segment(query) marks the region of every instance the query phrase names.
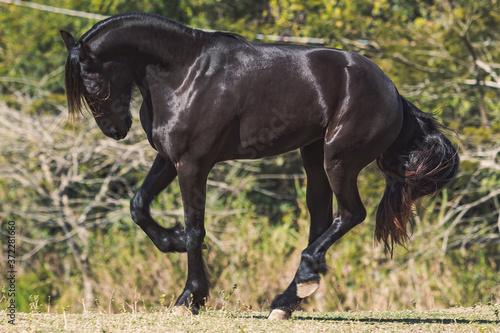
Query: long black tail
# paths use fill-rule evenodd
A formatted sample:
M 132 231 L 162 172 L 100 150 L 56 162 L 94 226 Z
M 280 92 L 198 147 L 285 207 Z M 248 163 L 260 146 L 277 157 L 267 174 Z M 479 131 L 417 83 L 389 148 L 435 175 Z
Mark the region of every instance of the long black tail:
M 386 249 L 392 253 L 394 244 L 403 245 L 408 239 L 413 226 L 412 203 L 417 199 L 423 196 L 435 193 L 446 186 L 456 175 L 459 163 L 458 150 L 441 131 L 442 126 L 437 123 L 432 114 L 424 113 L 402 96 L 404 119 L 403 126 L 399 135 L 391 147 L 377 159 L 378 166 L 382 171 L 386 180 L 386 186 L 384 194 L 377 211 L 376 221 L 375 238 L 379 241 L 384 243 Z

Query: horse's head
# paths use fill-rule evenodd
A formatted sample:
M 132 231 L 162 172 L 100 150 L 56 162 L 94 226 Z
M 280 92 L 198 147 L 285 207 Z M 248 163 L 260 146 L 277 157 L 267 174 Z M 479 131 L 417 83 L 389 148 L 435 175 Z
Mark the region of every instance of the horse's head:
M 104 134 L 116 140 L 125 139 L 132 122 L 129 108 L 133 83 L 133 75 L 131 69 L 121 57 L 112 57 L 103 61 L 96 56 L 86 42 L 82 40 L 75 44 L 73 37 L 67 32 L 61 31 L 68 55 L 65 71 L 66 90 L 70 115 L 75 116 L 86 105 L 91 112 L 96 122 Z

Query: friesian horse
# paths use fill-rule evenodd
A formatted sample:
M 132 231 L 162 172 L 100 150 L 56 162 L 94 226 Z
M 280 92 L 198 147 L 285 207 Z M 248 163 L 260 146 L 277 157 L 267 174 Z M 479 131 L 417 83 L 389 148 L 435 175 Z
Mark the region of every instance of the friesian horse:
M 307 179 L 306 199 L 311 221 L 308 245 L 303 251 L 295 277 L 287 289 L 272 301 L 270 319 L 287 319 L 303 299 L 317 290 L 321 274 L 326 273 L 325 253 L 337 240 L 365 219 L 366 213 L 358 192 L 357 176 L 364 167 L 376 159 L 388 183 L 376 214 L 375 238 L 383 243 L 391 254 L 395 244 L 404 244 L 409 237 L 412 225 L 412 203 L 419 197 L 435 193 L 449 183 L 456 174 L 459 161 L 456 149 L 444 135 L 432 115 L 423 112 L 399 94 L 394 84 L 376 64 L 359 54 L 325 47 L 253 43 L 236 34 L 195 30 L 161 16 L 141 13 L 130 13 L 111 17 L 98 23 L 76 42 L 69 32 L 61 31 L 68 54 L 65 70 L 65 82 L 70 116 L 74 117 L 87 106 L 104 134 L 116 140 L 124 139 L 132 123 L 129 106 L 134 83 L 139 89 L 143 99 L 140 111 L 140 120 L 149 141 L 158 154 L 144 182 L 132 199 L 130 207 L 132 217 L 161 252 L 188 252 L 188 272 L 185 287 L 175 304 L 177 311 L 186 308 L 196 314 L 209 295 L 209 282 L 202 254 L 205 233 L 204 222 L 206 183 L 210 171 L 217 162 L 234 159 L 254 159 L 283 153 L 300 148 Z M 178 176 L 182 198 L 185 226 L 161 227 L 150 215 L 149 206 L 152 200 Z M 337 200 L 337 214 L 333 215 L 333 194 Z

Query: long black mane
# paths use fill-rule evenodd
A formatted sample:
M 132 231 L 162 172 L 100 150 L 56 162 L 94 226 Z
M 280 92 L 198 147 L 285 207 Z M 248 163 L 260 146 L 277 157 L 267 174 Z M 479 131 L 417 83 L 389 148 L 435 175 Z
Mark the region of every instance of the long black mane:
M 65 85 L 68 103 L 69 116 L 73 120 L 77 114 L 81 112 L 83 105 L 86 105 L 86 98 L 90 97 L 84 86 L 80 73 L 79 52 L 79 48 L 75 47 L 69 52 L 65 68 Z
M 65 68 L 65 86 L 67 95 L 69 115 L 72 120 L 85 109 L 90 110 L 89 105 L 98 105 L 99 99 L 93 94 L 87 91 L 84 84 L 81 73 L 80 53 L 83 43 L 88 43 L 105 32 L 125 26 L 143 26 L 147 25 L 186 36 L 193 36 L 207 33 L 200 30 L 194 29 L 168 18 L 163 17 L 159 15 L 146 13 L 127 13 L 114 16 L 99 22 L 83 35 L 72 50 L 69 52 Z M 233 35 L 228 33 L 222 33 L 220 34 Z

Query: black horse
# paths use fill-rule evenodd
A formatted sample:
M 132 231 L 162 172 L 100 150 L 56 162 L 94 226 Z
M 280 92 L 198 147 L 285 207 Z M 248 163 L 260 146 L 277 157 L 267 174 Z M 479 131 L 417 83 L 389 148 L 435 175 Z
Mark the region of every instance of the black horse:
M 279 154 L 300 148 L 307 179 L 307 203 L 311 219 L 309 245 L 302 253 L 300 265 L 290 286 L 272 301 L 270 319 L 287 319 L 302 300 L 317 290 L 321 274 L 326 272 L 325 254 L 332 244 L 365 219 L 366 213 L 358 192 L 357 179 L 359 171 L 376 159 L 388 183 L 377 212 L 375 236 L 392 253 L 394 244 L 404 244 L 410 233 L 413 201 L 422 196 L 434 193 L 449 183 L 456 173 L 459 162 L 456 149 L 442 133 L 433 116 L 423 112 L 399 94 L 393 82 L 373 62 L 358 54 L 324 47 L 252 43 L 235 34 L 195 30 L 157 15 L 133 13 L 115 16 L 98 23 L 76 43 L 69 33 L 61 31 L 68 53 L 65 78 L 70 115 L 75 116 L 86 104 L 104 134 L 116 140 L 125 138 L 132 122 L 129 108 L 132 85 L 138 86 L 143 99 L 139 118 L 151 145 L 158 154 L 143 184 L 131 201 L 131 216 L 161 252 L 188 252 L 188 274 L 184 290 L 176 302 L 177 309 L 189 308 L 195 314 L 209 295 L 209 283 L 203 257 L 205 195 L 207 176 L 215 163 L 225 160 L 255 158 Z M 178 176 L 184 211 L 185 227 L 164 228 L 155 222 L 149 212 L 150 202 Z M 333 215 L 333 193 L 338 201 L 337 215 Z

